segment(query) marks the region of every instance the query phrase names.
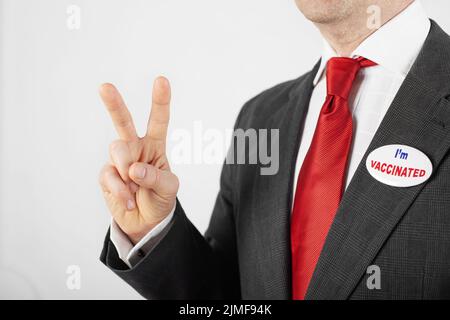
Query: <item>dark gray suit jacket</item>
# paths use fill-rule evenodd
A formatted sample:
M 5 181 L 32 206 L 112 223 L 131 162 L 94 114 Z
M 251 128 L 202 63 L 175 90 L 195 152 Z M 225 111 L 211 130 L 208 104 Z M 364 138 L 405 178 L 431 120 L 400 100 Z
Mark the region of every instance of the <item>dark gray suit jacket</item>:
M 431 31 L 420 54 L 400 89 L 381 124 L 346 191 L 331 228 L 306 295 L 306 299 L 423 299 L 450 298 L 450 101 L 450 38 L 433 21 Z M 262 93 L 245 104 L 237 119 L 236 128 L 280 129 L 280 168 L 278 174 L 271 176 L 261 176 L 259 165 L 224 165 L 221 177 L 221 186 L 207 232 L 203 237 L 191 223 L 178 202 L 170 229 L 158 245 L 130 270 L 120 259 L 107 234 L 101 257 L 102 261 L 146 298 L 155 299 L 211 299 L 232 298 L 255 299 L 289 299 L 291 295 L 291 266 L 289 228 L 295 163 L 303 123 L 313 88 L 313 80 L 318 68 L 317 64 L 312 71 L 295 80 L 278 85 Z M 381 146 L 389 144 L 405 144 L 421 150 L 430 158 L 434 169 L 432 177 L 422 185 L 406 188 L 397 188 L 380 183 L 367 172 L 365 164 L 368 153 Z M 379 265 L 381 273 L 381 289 L 368 289 L 366 282 L 369 275 L 365 272 L 370 265 Z

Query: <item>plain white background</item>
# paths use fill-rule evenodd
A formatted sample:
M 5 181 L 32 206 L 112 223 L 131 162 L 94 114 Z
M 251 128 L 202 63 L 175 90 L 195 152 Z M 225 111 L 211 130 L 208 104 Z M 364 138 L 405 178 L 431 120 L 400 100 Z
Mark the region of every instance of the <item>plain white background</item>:
M 224 130 L 232 127 L 237 113 L 244 102 L 261 91 L 277 83 L 294 78 L 311 69 L 320 54 L 321 38 L 313 26 L 298 12 L 293 0 L 227 0 L 151 0 L 0 0 L 0 298 L 75 299 L 97 299 L 140 298 L 136 293 L 99 262 L 98 258 L 110 219 L 97 183 L 98 171 L 106 160 L 108 145 L 116 136 L 109 118 L 96 92 L 102 82 L 114 82 L 123 93 L 140 132 L 144 133 L 149 111 L 152 80 L 160 73 L 171 79 L 173 91 L 171 129 L 185 129 L 193 132 L 194 124 L 200 122 L 204 129 Z M 173 164 L 173 169 L 182 182 L 179 197 L 188 215 L 202 233 L 206 228 L 218 188 L 220 164 Z M 446 31 L 450 32 L 450 2 L 446 0 L 421 0 L 427 11 Z M 81 29 L 71 31 L 67 26 L 67 7 L 72 4 L 81 7 Z M 81 290 L 68 290 L 66 269 L 71 265 L 78 265 L 81 271 Z

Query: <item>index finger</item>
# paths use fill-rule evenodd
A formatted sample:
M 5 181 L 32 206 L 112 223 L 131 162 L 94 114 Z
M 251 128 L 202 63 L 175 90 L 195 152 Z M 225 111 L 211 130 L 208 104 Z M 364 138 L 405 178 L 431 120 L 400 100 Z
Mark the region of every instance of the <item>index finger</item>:
M 152 104 L 150 117 L 148 123 L 147 132 L 147 136 L 153 139 L 158 140 L 166 140 L 167 133 L 170 115 L 170 105 L 171 93 L 170 84 L 168 80 L 164 77 L 158 77 L 154 82 L 152 96 Z
M 113 123 L 120 138 L 124 140 L 129 141 L 136 139 L 137 135 L 136 131 L 131 115 L 128 110 L 119 92 L 114 85 L 108 83 L 104 83 L 100 88 L 99 92 L 102 99 L 112 119 Z

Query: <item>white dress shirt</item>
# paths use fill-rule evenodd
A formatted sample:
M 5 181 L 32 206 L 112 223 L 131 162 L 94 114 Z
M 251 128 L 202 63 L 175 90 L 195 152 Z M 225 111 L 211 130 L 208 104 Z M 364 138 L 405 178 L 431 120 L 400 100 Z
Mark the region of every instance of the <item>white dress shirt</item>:
M 394 98 L 418 55 L 429 32 L 431 24 L 419 0 L 416 0 L 407 8 L 363 41 L 350 57 L 355 58 L 361 56 L 375 62 L 377 66 L 361 69 L 353 85 L 349 100 L 349 104 L 353 117 L 353 140 L 346 180 L 346 188 L 350 182 L 372 139 Z M 326 64 L 330 58 L 338 56 L 331 46 L 325 40 L 319 70 L 314 80 L 314 88 L 305 121 L 295 168 L 294 195 L 299 172 L 312 140 L 320 112 L 327 94 L 325 74 Z M 151 231 L 134 247 L 113 220 L 110 237 L 118 252 L 120 257 L 127 265 L 131 267 L 130 259 L 134 257 L 145 244 L 154 239 L 167 227 L 173 216 L 173 210 L 170 215 Z M 149 251 L 148 247 L 145 251 Z

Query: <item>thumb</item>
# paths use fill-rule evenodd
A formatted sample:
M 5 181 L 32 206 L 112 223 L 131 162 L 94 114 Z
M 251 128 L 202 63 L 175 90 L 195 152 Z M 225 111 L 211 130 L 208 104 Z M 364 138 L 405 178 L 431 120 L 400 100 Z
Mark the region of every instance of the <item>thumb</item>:
M 171 172 L 167 170 L 162 170 L 155 167 L 149 164 L 140 162 L 136 162 L 130 166 L 129 171 L 129 175 L 132 180 L 141 187 L 154 190 L 157 193 L 163 196 L 176 196 L 178 191 L 179 183 L 177 176 Z

